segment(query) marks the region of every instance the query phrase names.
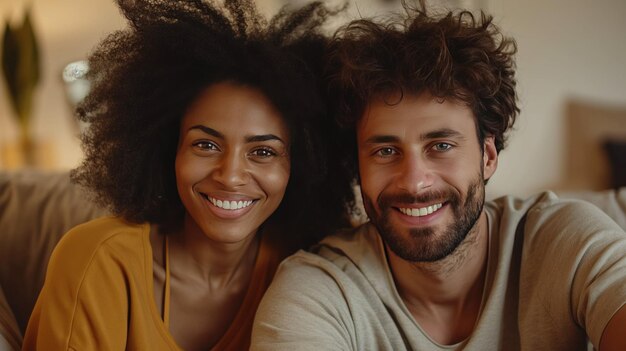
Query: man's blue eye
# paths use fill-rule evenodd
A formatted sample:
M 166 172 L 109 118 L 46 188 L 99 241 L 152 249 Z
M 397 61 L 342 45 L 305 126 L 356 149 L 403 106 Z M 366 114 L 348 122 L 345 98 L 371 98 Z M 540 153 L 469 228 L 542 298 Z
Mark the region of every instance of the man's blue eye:
M 447 143 L 438 143 L 434 145 L 434 149 L 437 151 L 446 151 L 452 148 L 452 145 L 451 145 Z
M 395 152 L 395 150 L 394 149 L 389 147 L 384 147 L 386 148 L 382 148 L 377 151 L 377 154 L 381 156 L 390 156 L 394 154 Z

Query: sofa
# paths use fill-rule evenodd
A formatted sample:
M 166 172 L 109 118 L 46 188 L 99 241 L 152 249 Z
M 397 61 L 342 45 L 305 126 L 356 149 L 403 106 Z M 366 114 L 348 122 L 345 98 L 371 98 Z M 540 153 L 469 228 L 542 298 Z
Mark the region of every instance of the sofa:
M 98 207 L 90 200 L 86 191 L 80 187 L 71 183 L 67 173 L 46 173 L 30 171 L 12 172 L 0 172 L 0 351 L 9 350 L 19 350 L 27 322 L 44 280 L 48 260 L 54 247 L 62 235 L 75 225 L 106 214 L 106 210 Z M 622 227 L 626 229 L 626 188 L 616 190 L 561 193 L 563 197 L 584 199 L 597 205 Z
M 76 225 L 106 214 L 105 210 L 97 206 L 92 202 L 84 189 L 71 183 L 68 173 L 46 173 L 30 171 L 0 172 L 0 350 L 20 350 L 22 337 L 35 302 L 44 280 L 48 260 L 54 247 L 62 235 Z

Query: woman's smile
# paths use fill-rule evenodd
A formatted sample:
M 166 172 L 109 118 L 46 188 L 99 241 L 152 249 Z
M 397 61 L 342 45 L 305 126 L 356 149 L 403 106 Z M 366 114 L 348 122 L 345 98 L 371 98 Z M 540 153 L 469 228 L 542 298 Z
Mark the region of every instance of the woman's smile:
M 237 242 L 250 239 L 278 207 L 284 195 L 289 179 L 290 167 L 288 130 L 281 116 L 267 98 L 257 89 L 230 82 L 222 82 L 211 85 L 202 92 L 191 106 L 181 121 L 179 144 L 176 159 L 176 178 L 179 195 L 191 220 L 186 222 L 199 230 L 213 242 Z
M 254 207 L 257 201 L 257 200 L 250 198 L 238 196 L 228 197 L 215 197 L 202 193 L 201 192 L 202 197 L 206 200 L 209 210 L 217 217 L 224 219 L 237 219 L 249 213 Z

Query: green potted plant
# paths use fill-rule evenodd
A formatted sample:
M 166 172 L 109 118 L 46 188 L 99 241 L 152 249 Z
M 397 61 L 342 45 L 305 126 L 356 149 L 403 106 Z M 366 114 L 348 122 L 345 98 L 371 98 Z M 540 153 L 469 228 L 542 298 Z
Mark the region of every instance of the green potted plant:
M 16 26 L 12 26 L 7 19 L 2 42 L 2 72 L 5 79 L 10 102 L 19 122 L 22 145 L 27 163 L 31 160 L 31 151 L 32 145 L 29 134 L 29 125 L 31 117 L 35 88 L 40 78 L 40 62 L 38 44 L 31 20 L 30 9 L 26 9 L 22 23 Z

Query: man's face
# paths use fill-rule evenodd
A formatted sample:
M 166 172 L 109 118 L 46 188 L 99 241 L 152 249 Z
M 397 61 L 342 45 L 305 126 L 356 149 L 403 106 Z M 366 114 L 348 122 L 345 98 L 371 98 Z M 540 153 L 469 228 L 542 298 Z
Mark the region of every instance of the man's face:
M 416 96 L 406 94 L 400 103 L 391 106 L 385 103 L 382 98 L 372 100 L 357 126 L 358 158 L 362 192 L 366 212 L 379 231 L 384 241 L 397 256 L 412 262 L 437 261 L 451 254 L 465 238 L 481 215 L 484 202 L 484 180 L 490 178 L 497 166 L 497 154 L 492 137 L 487 137 L 481 147 L 478 139 L 473 113 L 466 105 L 449 100 L 441 101 L 427 93 Z

